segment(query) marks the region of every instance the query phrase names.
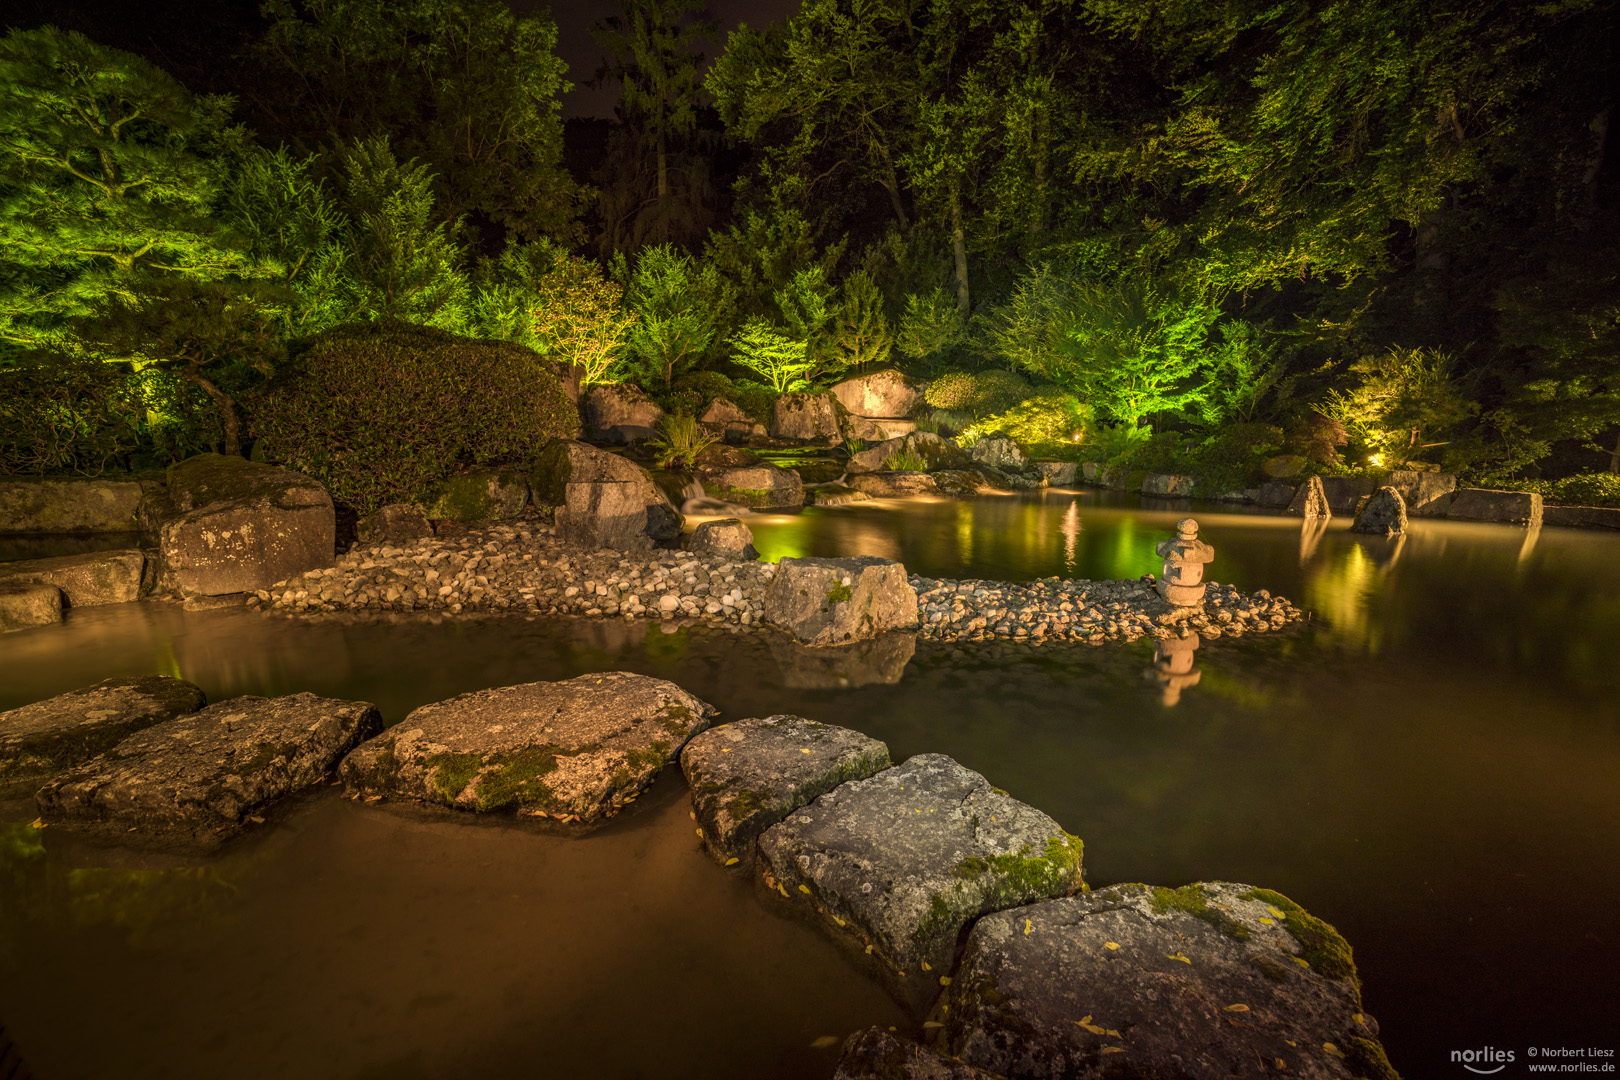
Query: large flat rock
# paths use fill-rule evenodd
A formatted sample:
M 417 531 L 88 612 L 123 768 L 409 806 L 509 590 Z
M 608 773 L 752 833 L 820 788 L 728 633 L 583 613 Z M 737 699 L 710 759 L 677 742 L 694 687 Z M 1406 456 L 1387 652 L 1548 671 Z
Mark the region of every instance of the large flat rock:
M 69 533 L 138 532 L 143 526 L 143 503 L 162 494 L 163 484 L 156 480 L 120 480 L 100 478 L 51 479 L 27 479 L 7 478 L 0 481 L 0 533 Z
M 59 623 L 62 619 L 62 607 L 63 597 L 60 589 L 53 585 L 0 580 L 0 633 Z
M 970 1064 L 1000 1075 L 1038 1080 L 1144 1077 L 1219 1078 L 1281 1075 L 1323 1079 L 1394 1078 L 1379 1044 L 1376 1023 L 1363 1012 L 1350 949 L 1335 931 L 1278 894 L 1230 883 L 1203 883 L 1176 890 L 1124 885 L 986 916 L 974 926 L 954 981 L 942 1000 L 943 1048 Z
M 835 645 L 878 636 L 887 631 L 917 626 L 917 596 L 901 563 L 875 557 L 859 556 L 841 559 L 784 557 L 764 595 L 763 610 L 764 620 L 790 633 L 796 640 L 809 645 Z
M 19 561 L 0 564 L 0 583 L 52 585 L 59 589 L 68 607 L 83 607 L 134 601 L 140 597 L 146 555 L 136 549 L 92 552 L 44 559 Z
M 671 682 L 624 672 L 605 672 L 557 682 L 536 682 L 473 692 L 413 710 L 402 723 L 358 747 L 342 764 L 341 774 L 351 794 L 418 801 L 466 811 L 508 810 L 590 826 L 605 820 L 646 789 L 693 735 L 705 729 L 716 710 Z
M 313 569 L 331 566 L 335 560 L 335 513 L 330 497 L 321 484 L 299 473 L 224 455 L 202 454 L 178 463 L 169 469 L 168 495 L 178 515 L 161 524 L 161 586 L 184 595 L 219 595 L 260 590 Z
M 939 493 L 941 486 L 933 474 L 917 471 L 880 471 L 868 473 L 853 474 L 848 477 L 848 486 L 873 498 L 901 498 Z
M 99 756 L 58 776 L 39 790 L 35 798 L 46 822 L 99 828 L 189 847 L 208 847 L 230 836 L 275 802 L 323 779 L 348 751 L 380 725 L 378 710 L 371 703 L 325 698 L 305 693 L 273 698 L 247 696 L 231 699 L 133 733 Z
M 191 682 L 157 674 L 111 679 L 0 714 L 0 794 L 30 794 L 52 776 L 105 752 L 131 734 L 166 720 L 195 712 L 206 704 L 206 694 Z
M 762 880 L 790 900 L 807 904 L 831 933 L 854 941 L 880 962 L 878 970 L 898 999 L 921 1012 L 938 993 L 941 978 L 950 972 L 962 933 L 973 920 L 987 913 L 1073 893 L 1081 888 L 1081 843 L 1045 814 L 992 787 L 985 778 L 943 755 L 923 754 L 865 780 L 844 783 L 764 832 L 757 841 Z
M 762 462 L 754 465 L 736 466 L 700 466 L 696 472 L 706 496 L 749 508 L 762 510 L 801 507 L 805 501 L 803 481 L 796 471 Z
M 1543 498 L 1539 493 L 1471 488 L 1459 488 L 1454 493 L 1446 516 L 1451 519 L 1535 526 L 1543 524 Z
M 750 861 L 757 836 L 795 811 L 844 782 L 866 778 L 891 766 L 886 744 L 849 728 L 822 724 L 792 715 L 744 719 L 703 732 L 692 739 L 681 754 L 681 766 L 690 787 L 693 807 L 706 851 L 724 866 Z
M 911 416 L 926 405 L 924 395 L 927 385 L 917 383 L 895 370 L 884 370 L 867 375 L 847 379 L 832 386 L 829 392 L 853 415 L 869 418 L 903 418 Z

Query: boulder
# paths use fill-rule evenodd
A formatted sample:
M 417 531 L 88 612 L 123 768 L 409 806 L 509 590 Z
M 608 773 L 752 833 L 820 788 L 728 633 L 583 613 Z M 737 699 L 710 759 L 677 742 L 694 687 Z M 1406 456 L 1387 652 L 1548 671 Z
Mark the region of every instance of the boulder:
M 714 397 L 709 403 L 699 417 L 701 423 L 725 427 L 733 424 L 744 425 L 751 428 L 754 423 L 753 418 L 730 400 L 722 397 Z
M 62 592 L 56 585 L 0 581 L 0 633 L 59 623 L 62 618 Z
M 838 506 L 871 500 L 872 496 L 866 492 L 840 485 L 827 485 L 808 492 L 808 499 L 811 504 L 821 506 Z
M 525 475 L 514 471 L 491 471 L 468 474 L 443 480 L 428 491 L 423 509 L 427 518 L 434 520 L 448 520 L 467 524 L 516 518 L 529 500 L 529 486 Z
M 1193 490 L 1193 478 L 1185 475 L 1148 473 L 1142 483 L 1141 494 L 1165 498 L 1191 498 Z
M 558 507 L 555 516 L 555 528 L 558 539 L 564 543 L 592 550 L 611 549 L 624 552 L 645 551 L 653 547 L 649 532 L 648 507 L 637 484 L 623 481 L 593 481 L 589 482 L 571 482 L 566 485 L 564 505 Z
M 1045 477 L 1051 486 L 1073 486 L 1077 481 L 1078 463 L 1052 460 L 1038 460 L 1031 463 Z
M 140 597 L 146 560 L 144 553 L 137 549 L 91 552 L 75 555 L 0 564 L 0 583 L 19 585 L 28 584 L 53 586 L 59 589 L 67 607 L 83 607 L 134 601 Z
M 434 535 L 428 518 L 420 506 L 408 504 L 387 504 L 357 522 L 357 538 L 362 543 L 402 545 Z
M 885 370 L 868 375 L 845 380 L 831 387 L 831 394 L 853 415 L 868 418 L 909 418 L 925 405 L 924 392 L 926 387 L 911 380 L 896 370 Z
M 179 679 L 157 674 L 110 679 L 0 714 L 0 797 L 28 796 L 54 775 L 92 759 L 138 731 L 176 717 L 196 712 L 207 703 L 201 688 Z
M 750 561 L 758 559 L 758 553 L 753 544 L 753 534 L 746 524 L 735 518 L 726 518 L 700 523 L 694 530 L 687 542 L 687 550 L 693 554 L 718 557 L 735 561 Z
M 880 1027 L 872 1027 L 852 1035 L 845 1041 L 833 1080 L 1002 1080 L 955 1059 L 946 1057 Z
M 940 490 L 938 483 L 933 475 L 921 472 L 895 472 L 886 471 L 853 475 L 848 478 L 848 484 L 855 490 L 874 498 L 895 498 L 936 493 Z
M 1351 525 L 1351 532 L 1390 537 L 1403 533 L 1407 530 L 1407 516 L 1404 501 L 1393 486 L 1385 486 L 1378 489 L 1368 500 Z
M 335 562 L 335 515 L 330 496 L 318 482 L 292 471 L 224 455 L 202 454 L 178 463 L 168 470 L 168 497 L 178 515 L 163 522 L 160 531 L 160 587 L 184 595 L 215 595 L 255 591 Z
M 1410 516 L 1429 517 L 1445 517 L 1457 486 L 1455 475 L 1438 471 L 1392 470 L 1377 481 L 1380 485 L 1394 487 L 1401 496 Z
M 1283 512 L 1288 515 L 1303 517 L 1307 519 L 1320 518 L 1330 518 L 1332 514 L 1323 487 L 1321 476 L 1311 476 L 1300 485 Z
M 916 650 L 916 638 L 911 632 L 892 631 L 871 639 L 835 646 L 807 646 L 773 634 L 770 643 L 771 654 L 781 671 L 783 685 L 791 689 L 849 689 L 873 685 L 894 685 L 899 683 Z
M 1542 524 L 1544 515 L 1542 496 L 1538 493 L 1471 488 L 1461 488 L 1456 490 L 1446 516 L 1451 519 L 1515 524 L 1535 527 Z
M 1610 507 L 1565 506 L 1543 506 L 1543 524 L 1579 527 L 1620 529 L 1620 508 Z
M 543 448 L 537 457 L 528 478 L 534 502 L 557 506 L 567 504 L 567 484 L 600 481 L 614 481 L 634 484 L 647 510 L 648 537 L 656 544 L 671 544 L 679 538 L 682 522 L 677 510 L 646 469 L 618 454 L 596 448 L 575 440 L 554 439 Z
M 977 440 L 971 449 L 971 458 L 974 463 L 1000 469 L 1017 469 L 1024 465 L 1026 457 L 1013 439 L 1003 435 L 990 435 Z
M 324 698 L 304 693 L 277 698 L 239 697 L 146 728 L 126 737 L 105 753 L 57 777 L 39 790 L 35 799 L 46 822 L 136 833 L 188 847 L 208 847 L 239 831 L 273 803 L 324 778 L 343 755 L 380 726 L 379 712 L 371 703 Z
M 0 481 L 0 533 L 69 533 L 138 532 L 145 526 L 144 505 L 162 496 L 163 484 L 156 480 L 117 480 L 97 478 L 40 480 L 8 478 Z
M 804 506 L 803 480 L 792 469 L 784 469 L 766 462 L 739 467 L 713 466 L 700 466 L 696 474 L 709 497 L 753 509 L 793 508 Z
M 769 431 L 772 437 L 812 442 L 836 443 L 842 438 L 837 410 L 832 395 L 803 392 L 782 394 L 773 404 Z
M 1097 461 L 1086 461 L 1081 464 L 1080 470 L 1081 478 L 1087 483 L 1100 483 L 1102 474 L 1106 468 L 1106 463 Z
M 1284 508 L 1290 505 L 1296 494 L 1297 486 L 1280 480 L 1270 480 L 1255 491 L 1253 501 L 1261 506 L 1271 508 Z
M 914 432 L 885 441 L 852 455 L 848 463 L 849 474 L 880 471 L 887 468 L 889 459 L 898 454 L 906 454 L 921 459 L 928 471 L 968 468 L 974 463 L 970 454 L 951 441 L 929 432 Z
M 993 480 L 985 469 L 979 468 L 960 470 L 943 470 L 929 474 L 940 494 L 956 497 L 969 496 L 995 490 L 1000 480 L 1000 473 Z
M 691 790 L 693 808 L 706 852 L 723 865 L 751 862 L 755 841 L 765 830 L 845 781 L 864 779 L 891 766 L 887 745 L 852 729 L 822 724 L 789 714 L 738 720 L 695 736 L 681 753 L 681 766 Z
M 872 951 L 882 977 L 899 999 L 919 1011 L 925 1010 L 952 969 L 960 934 L 971 921 L 987 913 L 1073 893 L 1081 888 L 1081 843 L 1044 814 L 993 788 L 983 777 L 941 754 L 922 754 L 866 779 L 843 784 L 764 832 L 758 840 L 760 872 L 766 885 L 793 901 L 809 904 L 829 931 Z
M 918 430 L 917 421 L 907 418 L 886 417 L 872 419 L 872 423 L 876 426 L 879 432 L 878 437 L 883 439 L 903 437 Z
M 1374 478 L 1367 476 L 1319 476 L 1329 509 L 1336 515 L 1356 515 L 1364 501 L 1378 489 L 1379 485 Z
M 626 383 L 622 384 L 595 384 L 585 390 L 582 397 L 582 410 L 587 432 L 591 437 L 602 441 L 624 443 L 651 437 L 664 411 L 639 387 Z
M 888 432 L 873 419 L 851 413 L 841 416 L 841 434 L 846 441 L 856 439 L 871 442 L 885 441 L 890 438 Z
M 986 916 L 975 925 L 942 1005 L 943 1048 L 974 1066 L 999 1075 L 1037 1080 L 1077 1077 L 1250 1077 L 1276 1074 L 1320 1080 L 1395 1076 L 1377 1040 L 1377 1024 L 1364 1012 L 1349 948 L 1335 931 L 1279 894 L 1231 883 L 1204 883 L 1174 890 L 1124 884 Z
M 592 826 L 612 816 L 646 789 L 692 735 L 706 729 L 716 710 L 671 682 L 625 672 L 602 672 L 557 682 L 537 682 L 477 691 L 417 708 L 395 727 L 359 746 L 342 764 L 341 775 L 351 794 L 424 802 L 463 811 L 511 811 Z
M 812 645 L 833 645 L 876 636 L 888 630 L 916 627 L 918 619 L 917 596 L 901 563 L 876 557 L 860 556 L 840 559 L 820 558 L 782 558 L 763 598 L 763 619 L 784 630 L 800 642 Z

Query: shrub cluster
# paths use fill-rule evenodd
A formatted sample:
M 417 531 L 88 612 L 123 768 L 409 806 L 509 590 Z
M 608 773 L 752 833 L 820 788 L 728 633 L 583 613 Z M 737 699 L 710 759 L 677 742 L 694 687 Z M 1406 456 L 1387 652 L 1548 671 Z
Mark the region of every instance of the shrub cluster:
M 255 402 L 253 433 L 263 441 L 266 458 L 283 462 L 323 483 L 335 497 L 365 514 L 386 503 L 420 500 L 434 482 L 470 469 L 523 462 L 550 438 L 574 436 L 579 426 L 577 410 L 565 393 L 556 371 L 536 352 L 510 343 L 473 339 L 400 322 L 340 327 L 319 335 L 292 368 Z
M 1001 369 L 992 369 L 978 372 L 949 372 L 933 378 L 925 393 L 925 400 L 934 408 L 976 419 L 1004 412 L 1032 396 L 1034 391 L 1029 382 L 1014 372 Z
M 987 435 L 998 432 L 1008 435 L 1022 447 L 1039 457 L 1072 458 L 1077 460 L 1083 439 L 1093 420 L 1090 408 L 1073 395 L 1062 390 L 1047 389 L 997 414 L 987 416 L 966 428 L 961 435 L 961 441 L 968 446 Z
M 1620 507 L 1620 474 L 1605 472 L 1588 472 L 1554 480 L 1529 480 L 1511 484 L 1515 488 L 1539 492 L 1545 500 L 1555 503 L 1571 505 Z

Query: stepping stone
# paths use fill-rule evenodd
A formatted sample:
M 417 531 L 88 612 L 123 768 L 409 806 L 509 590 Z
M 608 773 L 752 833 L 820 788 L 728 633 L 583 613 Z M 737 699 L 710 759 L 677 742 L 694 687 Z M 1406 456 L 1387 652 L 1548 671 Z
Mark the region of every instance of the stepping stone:
M 971 921 L 988 912 L 1070 894 L 1081 888 L 1081 841 L 1063 831 L 1050 817 L 994 788 L 983 777 L 943 755 L 923 754 L 866 779 L 843 784 L 764 832 L 758 842 L 760 876 L 766 885 L 791 900 L 808 905 L 833 935 L 851 940 L 879 962 L 878 971 L 898 999 L 919 1012 L 926 1010 L 951 968 L 962 932 Z
M 852 729 L 821 724 L 791 714 L 740 720 L 695 736 L 681 754 L 681 765 L 691 790 L 692 803 L 706 851 L 723 865 L 751 862 L 755 840 L 766 829 L 845 781 L 863 779 L 891 766 L 887 745 Z
M 176 717 L 196 712 L 206 704 L 205 692 L 190 682 L 157 674 L 111 679 L 0 714 L 0 796 L 33 794 L 49 777 L 101 754 L 137 731 Z
M 62 619 L 62 592 L 56 585 L 0 581 L 0 633 L 59 623 Z
M 506 810 L 585 825 L 596 825 L 615 814 L 647 788 L 692 735 L 705 730 L 717 710 L 670 682 L 624 672 L 605 672 L 557 682 L 536 682 L 473 692 L 415 709 L 403 722 L 357 748 L 342 764 L 341 774 L 351 795 L 420 801 L 459 810 L 484 812 Z
M 145 564 L 145 554 L 135 549 L 83 553 L 76 555 L 12 562 L 0 564 L 0 582 L 8 584 L 40 584 L 56 586 L 61 591 L 68 607 L 85 607 L 134 601 L 139 598 Z
M 1336 931 L 1279 894 L 1238 884 L 1216 882 L 1169 889 L 1122 885 L 986 916 L 971 931 L 959 970 L 941 1003 L 943 1049 L 981 1070 L 1033 1080 L 1078 1077 L 1221 1077 L 1279 1075 L 1338 1080 L 1395 1077 L 1378 1040 L 1378 1024 L 1363 1011 L 1351 950 Z
M 833 1080 L 1001 1080 L 990 1074 L 956 1060 L 942 1056 L 923 1046 L 878 1027 L 872 1027 L 852 1035 L 844 1044 Z
M 782 558 L 763 598 L 763 620 L 788 632 L 800 643 L 819 646 L 834 645 L 875 637 L 887 630 L 916 627 L 918 620 L 916 594 L 901 563 L 876 557 L 859 556 L 846 558 Z
M 132 734 L 98 757 L 57 777 L 37 792 L 36 799 L 45 821 L 120 833 L 131 832 L 180 847 L 209 847 L 240 831 L 274 803 L 325 778 L 346 752 L 381 725 L 374 704 L 301 694 L 272 698 L 246 696 L 227 700 L 182 717 L 167 720 Z

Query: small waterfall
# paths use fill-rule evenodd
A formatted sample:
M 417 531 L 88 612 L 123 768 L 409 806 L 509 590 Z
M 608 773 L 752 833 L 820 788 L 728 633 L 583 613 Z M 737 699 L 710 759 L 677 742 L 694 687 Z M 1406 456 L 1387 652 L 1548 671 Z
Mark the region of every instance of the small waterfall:
M 709 497 L 705 491 L 700 481 L 694 478 L 683 487 L 681 494 L 682 500 L 680 511 L 684 516 L 732 516 L 751 513 L 750 509 L 744 506 Z

